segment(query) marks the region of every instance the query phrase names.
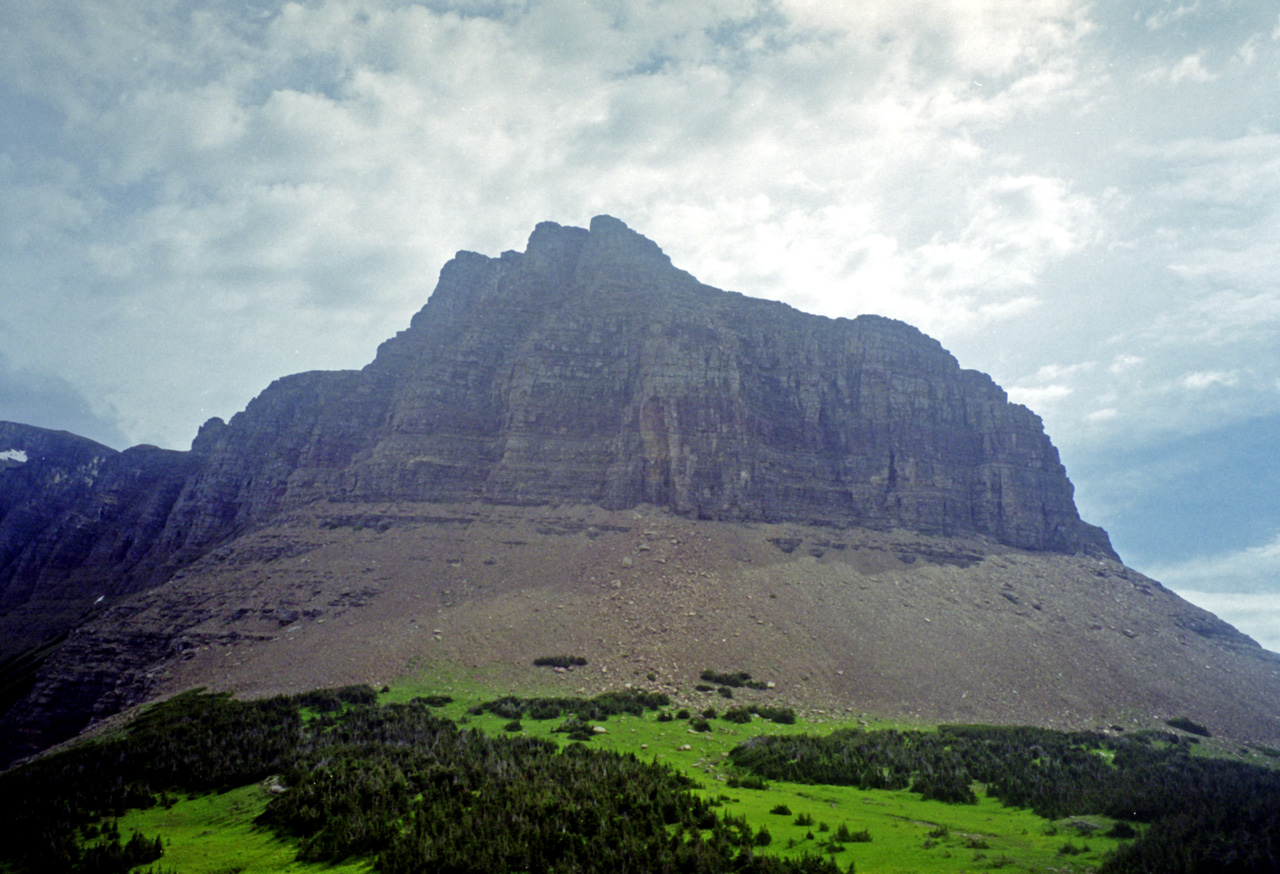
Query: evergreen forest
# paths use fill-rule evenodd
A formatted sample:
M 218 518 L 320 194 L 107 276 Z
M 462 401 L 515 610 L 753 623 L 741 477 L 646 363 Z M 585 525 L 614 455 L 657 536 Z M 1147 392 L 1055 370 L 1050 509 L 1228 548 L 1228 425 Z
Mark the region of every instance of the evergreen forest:
M 15 872 L 167 872 L 163 834 L 121 834 L 114 821 L 130 810 L 168 805 L 176 799 L 264 783 L 273 794 L 257 824 L 296 846 L 298 860 L 321 863 L 366 860 L 379 872 L 639 872 L 843 874 L 854 866 L 836 850 L 787 857 L 771 851 L 769 830 L 724 812 L 684 774 L 652 758 L 596 748 L 599 724 L 618 714 L 672 721 L 666 696 L 628 691 L 585 699 L 500 698 L 471 709 L 509 721 L 507 732 L 483 732 L 437 713 L 447 696 L 384 704 L 368 686 L 245 702 L 205 692 L 190 692 L 152 707 L 122 731 L 38 759 L 0 776 L 0 869 Z M 729 783 L 767 788 L 769 782 L 906 790 L 948 805 L 974 805 L 977 791 L 1048 818 L 1102 813 L 1125 841 L 1101 863 L 1103 874 L 1280 871 L 1280 771 L 1198 754 L 1196 739 L 1172 732 L 1112 734 L 982 726 L 943 726 L 934 731 L 846 729 L 829 733 L 750 737 L 731 750 Z M 560 741 L 520 732 L 521 719 L 554 720 Z M 873 841 L 874 835 L 841 827 L 833 838 L 852 843 Z M 750 712 L 735 709 L 717 720 L 731 728 Z M 768 813 L 791 815 L 781 804 Z

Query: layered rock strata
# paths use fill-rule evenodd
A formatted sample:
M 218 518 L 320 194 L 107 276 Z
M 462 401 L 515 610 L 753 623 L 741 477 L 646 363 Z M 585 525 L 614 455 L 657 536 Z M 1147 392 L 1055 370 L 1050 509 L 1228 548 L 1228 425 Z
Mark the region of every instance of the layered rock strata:
M 872 316 L 833 320 L 803 314 L 784 305 L 717 291 L 676 269 L 654 244 L 613 219 L 599 216 L 588 231 L 546 223 L 535 229 L 524 254 L 509 252 L 497 259 L 463 252 L 445 267 L 435 292 L 407 330 L 382 346 L 375 361 L 360 373 L 299 375 L 274 385 L 223 431 L 203 488 L 192 488 L 177 508 L 201 534 L 210 503 L 235 505 L 242 523 L 262 518 L 281 506 L 325 496 L 359 500 L 481 500 L 502 504 L 585 503 L 613 509 L 650 503 L 701 519 L 819 522 L 946 534 L 982 534 L 1002 543 L 1036 550 L 1113 555 L 1105 533 L 1079 520 L 1067 476 L 1036 415 L 1014 403 L 985 375 L 962 368 L 938 343 L 903 323 Z
M 8 424 L 0 433 L 0 586 L 0 610 L 11 613 L 42 593 L 81 601 L 154 584 L 219 542 L 263 524 L 279 511 L 317 500 L 593 504 L 610 510 L 649 504 L 701 519 L 804 522 L 984 537 L 1019 548 L 1115 557 L 1104 531 L 1080 521 L 1064 469 L 1037 416 L 1015 403 L 986 375 L 962 368 L 938 343 L 906 324 L 874 316 L 832 320 L 703 285 L 673 265 L 657 246 L 616 219 L 600 216 L 586 229 L 540 223 L 523 252 L 491 257 L 462 251 L 445 266 L 425 308 L 360 371 L 302 373 L 276 381 L 230 422 L 209 421 L 186 454 L 141 447 L 119 453 L 78 438 Z

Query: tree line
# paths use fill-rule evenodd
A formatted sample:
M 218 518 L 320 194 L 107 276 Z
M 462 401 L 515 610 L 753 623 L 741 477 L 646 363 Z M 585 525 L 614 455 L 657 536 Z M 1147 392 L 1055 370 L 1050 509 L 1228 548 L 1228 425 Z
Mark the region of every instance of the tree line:
M 116 735 L 75 746 L 0 775 L 0 870 L 116 874 L 157 861 L 162 836 L 120 835 L 110 820 L 181 795 L 223 791 L 271 778 L 287 789 L 267 805 L 259 824 L 298 843 L 300 859 L 323 862 L 368 858 L 378 871 L 502 872 L 506 871 L 833 874 L 840 870 L 829 857 L 785 860 L 759 852 L 771 840 L 766 830 L 717 812 L 715 803 L 693 793 L 690 779 L 664 765 L 625 755 L 517 735 L 492 737 L 436 715 L 428 703 L 445 703 L 443 695 L 383 706 L 369 687 L 353 687 L 250 702 L 195 691 L 156 705 Z M 766 780 L 847 785 L 870 789 L 908 789 L 947 803 L 973 803 L 975 784 L 1004 803 L 1032 809 L 1049 818 L 1105 813 L 1135 837 L 1104 861 L 1102 873 L 1280 871 L 1280 771 L 1193 754 L 1195 740 L 1164 731 L 1122 736 L 983 726 L 942 726 L 935 732 L 843 730 L 824 736 L 756 737 L 732 750 L 733 784 L 766 788 Z M 638 690 L 583 700 L 501 698 L 479 708 L 497 714 L 547 712 L 581 721 L 666 707 L 666 700 Z
M 491 737 L 433 714 L 424 701 L 379 706 L 371 688 L 355 687 L 247 703 L 196 691 L 157 705 L 116 736 L 79 745 L 0 775 L 0 862 L 19 872 L 117 873 L 152 860 L 123 852 L 163 846 L 156 838 L 140 836 L 123 845 L 101 835 L 100 821 L 180 795 L 222 791 L 272 777 L 287 789 L 268 804 L 259 824 L 298 843 L 300 860 L 336 862 L 351 857 L 371 859 L 376 870 L 390 874 L 426 870 L 464 874 L 539 871 L 579 874 L 638 871 L 698 874 L 841 874 L 835 862 L 815 856 L 789 861 L 755 852 L 764 841 L 745 821 L 719 816 L 711 803 L 691 792 L 692 781 L 666 766 L 573 743 L 561 750 L 554 742 L 521 736 Z M 597 718 L 654 704 L 645 692 L 615 694 L 582 709 Z
M 851 786 L 867 789 L 909 789 L 927 797 L 951 803 L 976 803 L 975 782 L 1006 805 L 1028 808 L 1049 820 L 1095 813 L 1146 827 L 1126 830 L 1136 838 L 1112 854 L 1101 867 L 1101 874 L 1280 871 L 1280 772 L 1246 763 L 1194 755 L 1195 740 L 1168 732 L 1143 732 L 1130 736 L 1083 732 L 1061 732 L 1030 727 L 942 726 L 935 732 L 849 729 L 823 736 L 757 737 L 745 741 L 729 753 L 735 766 L 762 779 Z

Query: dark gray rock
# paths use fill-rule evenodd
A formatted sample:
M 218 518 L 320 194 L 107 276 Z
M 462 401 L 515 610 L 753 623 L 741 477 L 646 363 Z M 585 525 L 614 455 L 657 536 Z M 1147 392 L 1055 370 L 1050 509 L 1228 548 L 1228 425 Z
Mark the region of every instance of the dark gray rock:
M 707 287 L 673 266 L 654 244 L 610 217 L 598 217 L 588 231 L 545 223 L 535 229 L 525 253 L 492 258 L 462 252 L 444 268 L 435 293 L 407 330 L 383 345 L 375 361 L 359 373 L 305 374 L 278 381 L 231 422 L 201 477 L 180 499 L 171 543 L 201 545 L 232 526 L 254 524 L 282 507 L 333 495 L 355 500 L 482 501 L 511 504 L 590 503 L 618 509 L 648 503 L 701 519 L 805 521 L 983 536 L 1020 548 L 1115 556 L 1104 532 L 1079 520 L 1068 479 L 1037 415 L 1014 403 L 985 374 L 963 369 L 938 343 L 903 323 L 873 316 L 834 320 Z
M 158 582 L 220 542 L 263 523 L 280 510 L 327 497 L 363 501 L 481 501 L 508 504 L 589 503 L 614 509 L 652 503 L 695 518 L 811 522 L 985 537 L 1020 548 L 1115 557 L 1104 532 L 1079 520 L 1067 475 L 1037 416 L 1014 403 L 986 375 L 963 368 L 936 342 L 907 324 L 873 316 L 834 320 L 707 287 L 673 266 L 656 244 L 604 215 L 587 230 L 540 223 L 524 251 L 491 258 L 465 251 L 446 264 L 426 307 L 360 371 L 302 373 L 277 380 L 228 423 L 210 420 L 185 454 L 142 446 L 120 453 L 79 437 L 0 423 L 0 451 L 21 450 L 29 460 L 0 467 L 0 620 L 20 615 L 24 633 L 7 635 L 4 656 L 66 626 L 100 595 L 115 596 Z M 48 610 L 21 607 L 60 603 L 56 620 L 27 620 Z
M 181 489 L 202 464 L 200 455 L 141 446 L 120 452 L 74 435 L 0 421 L 0 452 L 10 456 L 0 470 L 0 659 L 64 632 L 102 604 L 157 583 L 171 573 L 170 556 L 157 545 Z

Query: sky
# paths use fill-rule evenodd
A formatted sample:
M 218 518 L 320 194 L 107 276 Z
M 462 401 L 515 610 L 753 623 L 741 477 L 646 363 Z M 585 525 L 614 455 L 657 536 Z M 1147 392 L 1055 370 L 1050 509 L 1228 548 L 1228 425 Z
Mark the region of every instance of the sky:
M 79 433 L 120 449 L 140 442 L 186 449 L 203 420 L 230 417 L 277 377 L 304 370 L 358 368 L 426 302 L 441 266 L 457 251 L 521 250 L 537 221 L 585 226 L 594 214 L 612 214 L 658 243 L 677 265 L 709 284 L 836 317 L 878 312 L 916 325 L 1039 414 L 1067 465 L 1082 517 L 1107 529 L 1123 559 L 1280 652 L 1280 9 L 1254 0 L 702 0 L 61 0 L 0 3 L 0 418 Z

